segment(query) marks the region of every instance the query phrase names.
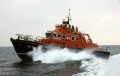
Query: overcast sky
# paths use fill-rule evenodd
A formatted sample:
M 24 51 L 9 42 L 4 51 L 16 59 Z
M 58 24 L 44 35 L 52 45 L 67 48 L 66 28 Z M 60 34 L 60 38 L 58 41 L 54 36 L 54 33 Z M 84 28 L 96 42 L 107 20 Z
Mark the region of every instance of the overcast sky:
M 0 0 L 0 46 L 12 46 L 12 44 L 10 41 L 10 37 L 17 38 L 15 35 L 16 34 L 21 34 L 39 36 L 45 36 L 45 32 L 48 30 L 54 30 L 56 24 L 61 24 L 63 19 L 65 19 L 68 14 L 69 7 L 71 10 L 71 16 L 72 18 L 71 25 L 78 26 L 79 30 L 85 32 L 89 34 L 93 40 L 93 42 L 98 43 L 98 45 L 120 45 L 120 0 Z

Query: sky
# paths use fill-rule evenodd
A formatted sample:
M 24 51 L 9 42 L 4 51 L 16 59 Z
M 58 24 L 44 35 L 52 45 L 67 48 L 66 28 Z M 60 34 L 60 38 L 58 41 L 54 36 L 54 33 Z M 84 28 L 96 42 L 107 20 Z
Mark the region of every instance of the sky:
M 0 0 L 0 46 L 12 46 L 12 44 L 10 41 L 10 39 L 11 37 L 16 38 L 15 34 L 20 34 L 29 35 L 40 36 L 45 37 L 45 32 L 48 30 L 54 30 L 56 24 L 61 24 L 63 20 L 64 19 L 65 19 L 69 12 L 69 9 L 71 9 L 70 13 L 72 19 L 70 23 L 71 25 L 78 26 L 79 31 L 81 31 L 89 34 L 94 43 L 96 43 L 99 45 L 120 45 L 120 0 Z

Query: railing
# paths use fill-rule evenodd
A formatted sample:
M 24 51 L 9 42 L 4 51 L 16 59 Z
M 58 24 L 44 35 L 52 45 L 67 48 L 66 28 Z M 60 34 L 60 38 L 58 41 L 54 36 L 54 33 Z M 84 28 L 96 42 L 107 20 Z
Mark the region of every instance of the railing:
M 103 51 L 110 52 L 109 49 L 109 47 L 105 48 L 99 48 L 99 51 Z
M 40 41 L 38 40 L 43 39 L 43 37 L 37 36 L 28 35 L 16 34 L 18 36 L 18 40 L 22 40 L 31 41 Z

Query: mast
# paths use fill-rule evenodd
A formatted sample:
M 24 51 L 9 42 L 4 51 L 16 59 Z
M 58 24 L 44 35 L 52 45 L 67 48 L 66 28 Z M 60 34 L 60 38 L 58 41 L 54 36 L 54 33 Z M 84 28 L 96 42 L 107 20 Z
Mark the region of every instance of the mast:
M 70 8 L 69 10 L 69 16 L 67 17 L 68 19 L 68 24 L 70 20 L 71 20 L 70 17 Z
M 63 24 L 69 24 L 70 20 L 73 20 L 69 18 L 71 18 L 70 15 L 70 8 L 69 10 L 69 16 L 67 16 L 68 20 L 67 21 L 63 20 Z

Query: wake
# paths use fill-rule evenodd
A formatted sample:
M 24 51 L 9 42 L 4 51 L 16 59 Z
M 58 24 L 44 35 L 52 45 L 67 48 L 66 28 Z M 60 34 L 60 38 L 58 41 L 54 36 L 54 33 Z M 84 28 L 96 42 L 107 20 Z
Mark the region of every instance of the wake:
M 119 72 L 120 70 L 120 54 L 112 56 L 109 56 L 111 57 L 107 60 L 106 60 L 99 58 L 94 58 L 88 61 L 84 60 L 82 61 L 82 65 L 79 67 L 85 69 L 85 71 L 81 73 L 75 74 L 72 76 L 120 76 Z
M 85 50 L 81 52 L 76 53 L 74 52 L 69 51 L 67 48 L 63 49 L 58 49 L 50 50 L 46 52 L 45 53 L 41 51 L 41 47 L 37 48 L 39 49 L 35 48 L 34 49 L 34 50 L 30 52 L 28 52 L 28 55 L 32 56 L 34 62 L 35 61 L 41 61 L 43 63 L 60 63 L 68 61 L 81 61 L 80 70 L 82 69 L 84 71 L 81 73 L 74 74 L 71 76 L 120 76 L 119 74 L 120 68 L 120 54 L 111 56 L 110 57 L 108 60 L 103 59 L 95 57 L 95 56 L 90 54 L 87 50 Z

